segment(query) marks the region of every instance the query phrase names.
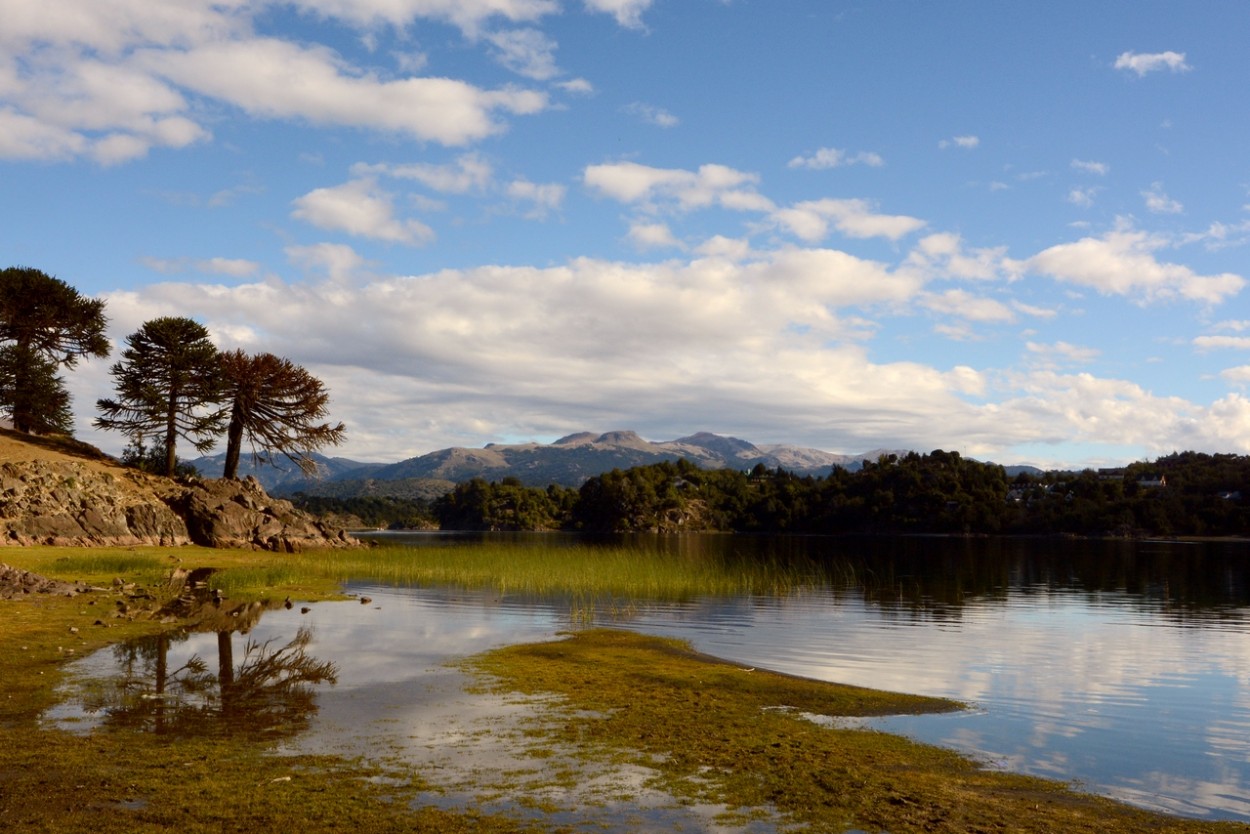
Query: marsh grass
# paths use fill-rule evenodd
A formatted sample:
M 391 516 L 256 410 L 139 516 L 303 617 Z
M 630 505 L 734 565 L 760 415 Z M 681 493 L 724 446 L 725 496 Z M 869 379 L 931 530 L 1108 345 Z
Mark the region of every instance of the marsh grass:
M 684 642 L 608 629 L 580 630 L 561 641 L 504 647 L 467 660 L 465 665 L 495 691 L 559 698 L 532 720 L 536 745 L 579 750 L 588 762 L 622 762 L 654 771 L 653 786 L 691 802 L 725 806 L 722 823 L 758 817 L 766 809 L 781 815 L 785 823 L 779 830 L 841 832 L 852 830 L 957 834 L 969 832 L 1101 832 L 1105 834 L 1245 831 L 1244 825 L 1169 818 L 1078 792 L 1063 783 L 987 770 L 954 752 L 875 731 L 821 727 L 803 715 L 857 716 L 955 709 L 954 702 L 845 686 L 750 669 L 693 652 Z
M 542 596 L 549 595 L 571 596 L 586 603 L 602 601 L 606 605 L 619 605 L 638 600 L 680 601 L 709 596 L 785 594 L 816 582 L 816 573 L 810 565 L 794 566 L 774 562 L 707 556 L 673 556 L 644 548 L 553 545 L 540 543 L 431 546 L 421 547 L 385 546 L 349 551 L 316 551 L 281 557 L 285 566 L 294 571 L 285 581 L 328 579 L 340 582 L 367 581 L 398 586 L 443 585 L 469 589 L 491 589 L 502 595 Z M 218 581 L 236 581 L 227 570 Z

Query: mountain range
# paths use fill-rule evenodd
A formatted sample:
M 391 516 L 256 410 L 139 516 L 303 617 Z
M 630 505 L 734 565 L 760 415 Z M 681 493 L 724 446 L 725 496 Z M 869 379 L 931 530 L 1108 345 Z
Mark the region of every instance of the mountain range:
M 601 434 L 586 432 L 569 435 L 551 443 L 489 444 L 481 448 L 451 447 L 391 464 L 362 462 L 336 457 L 314 456 L 319 468 L 319 478 L 306 478 L 295 465 L 282 458 L 272 464 L 255 465 L 246 454 L 240 464 L 240 475 L 254 475 L 271 495 L 290 495 L 300 491 L 310 495 L 428 497 L 448 491 L 455 483 L 479 477 L 494 481 L 513 476 L 525 485 L 544 487 L 552 483 L 576 488 L 590 478 L 603 472 L 684 458 L 701 467 L 750 469 L 759 464 L 804 475 L 825 475 L 835 466 L 855 470 L 865 461 L 902 450 L 873 450 L 857 455 L 835 454 L 816 449 L 780 444 L 756 445 L 742 439 L 701 432 L 672 441 L 648 442 L 632 431 L 614 431 Z M 220 477 L 224 469 L 224 453 L 187 461 L 206 477 Z

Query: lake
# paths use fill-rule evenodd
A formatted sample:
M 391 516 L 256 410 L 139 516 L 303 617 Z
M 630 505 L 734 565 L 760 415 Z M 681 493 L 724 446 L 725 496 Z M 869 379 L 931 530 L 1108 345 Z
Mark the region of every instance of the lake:
M 690 599 L 679 602 L 637 601 L 597 623 L 687 639 L 698 650 L 742 663 L 819 679 L 959 699 L 972 707 L 960 714 L 875 719 L 868 725 L 957 749 L 992 767 L 1077 782 L 1082 788 L 1150 808 L 1193 817 L 1250 821 L 1250 544 L 920 538 L 863 539 L 724 536 L 610 537 L 598 541 L 658 549 L 677 558 L 745 557 L 808 566 L 814 582 L 788 595 Z M 371 755 L 444 774 L 448 805 L 469 801 L 474 780 L 490 769 L 515 773 L 523 761 L 507 743 L 507 729 L 524 703 L 469 695 L 451 661 L 504 643 L 549 639 L 572 624 L 569 599 L 521 599 L 486 591 L 383 587 L 363 581 L 349 588 L 370 603 L 330 603 L 261 612 L 247 637 L 253 645 L 283 646 L 303 626 L 310 654 L 337 667 L 337 684 L 308 682 L 308 698 L 274 720 L 274 746 L 290 756 L 313 750 Z M 172 721 L 171 714 L 142 706 L 127 714 L 100 699 L 101 680 L 118 680 L 143 651 L 105 651 L 81 661 L 65 702 L 46 719 L 84 730 L 119 718 Z M 601 774 L 585 781 L 600 806 L 619 794 L 651 824 L 688 825 L 706 809 L 679 808 L 637 790 L 641 776 Z M 179 669 L 192 657 L 245 659 L 245 638 L 190 633 L 168 643 L 165 669 Z M 505 535 L 385 534 L 385 540 L 419 547 L 518 539 Z M 584 544 L 585 538 L 551 535 L 545 540 Z

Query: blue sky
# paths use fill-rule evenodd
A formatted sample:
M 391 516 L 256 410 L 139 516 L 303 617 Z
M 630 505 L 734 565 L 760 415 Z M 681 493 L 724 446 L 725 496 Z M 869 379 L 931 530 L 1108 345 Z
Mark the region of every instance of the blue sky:
M 554 439 L 570 432 L 632 429 L 655 441 L 703 431 L 855 454 L 875 448 L 952 449 L 984 459 L 1049 466 L 1108 465 L 1184 449 L 1250 454 L 1250 263 L 1250 113 L 1242 101 L 1250 74 L 1250 17 L 1243 2 L 941 3 L 816 0 L 166 0 L 0 0 L 0 262 L 37 267 L 105 300 L 115 344 L 155 315 L 188 315 L 207 325 L 220 347 L 285 355 L 325 380 L 349 436 L 341 455 L 393 461 L 447 446 Z M 112 395 L 108 361 L 90 361 L 69 375 L 80 437 L 117 452 L 126 441 L 91 429 L 95 399 Z

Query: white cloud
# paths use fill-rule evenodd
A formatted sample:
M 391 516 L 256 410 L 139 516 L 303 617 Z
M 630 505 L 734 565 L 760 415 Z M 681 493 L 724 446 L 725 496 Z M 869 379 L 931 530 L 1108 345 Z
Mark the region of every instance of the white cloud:
M 1023 314 L 1037 318 L 1048 319 L 1052 319 L 1058 315 L 1058 311 L 1054 309 L 1036 306 L 1016 300 L 1012 302 L 1012 307 Z
M 556 87 L 572 94 L 581 95 L 588 95 L 594 93 L 594 87 L 592 83 L 586 79 L 582 78 L 577 78 L 555 83 Z
M 0 107 L 0 158 L 16 160 L 59 160 L 71 158 L 84 152 L 90 144 L 84 135 L 73 130 L 50 124 L 7 107 Z
M 506 193 L 513 200 L 528 204 L 531 208 L 524 214 L 533 219 L 543 219 L 551 212 L 559 209 L 565 197 L 566 189 L 564 185 L 556 183 L 539 184 L 523 179 L 516 179 L 507 186 Z
M 1107 163 L 1092 161 L 1073 159 L 1070 165 L 1073 169 L 1101 176 L 1104 176 L 1109 173 L 1110 167 Z
M 674 235 L 669 227 L 663 223 L 636 222 L 632 224 L 629 230 L 629 239 L 638 249 L 643 250 L 667 248 L 680 248 L 682 244 Z
M 61 160 L 82 157 L 113 165 L 146 155 L 153 148 L 180 148 L 210 139 L 200 107 L 193 107 L 187 95 L 208 97 L 259 118 L 288 119 L 377 130 L 449 145 L 461 145 L 503 131 L 507 116 L 537 113 L 549 106 L 546 93 L 509 87 L 489 91 L 452 78 L 418 77 L 385 78 L 356 66 L 326 47 L 255 36 L 251 20 L 269 5 L 232 0 L 152 4 L 138 0 L 59 0 L 54 9 L 9 0 L 4 7 L 0 51 L 23 68 L 21 74 L 0 69 L 0 151 L 2 158 Z M 379 19 L 403 24 L 424 16 L 445 19 L 471 30 L 486 19 L 533 20 L 558 8 L 547 0 L 485 0 L 463 3 L 450 0 L 301 0 L 298 8 L 355 25 L 374 25 Z M 549 78 L 548 43 L 531 35 L 496 34 L 493 41 L 508 65 L 533 78 Z
M 411 245 L 423 245 L 434 238 L 434 233 L 428 226 L 414 219 L 402 220 L 395 216 L 392 195 L 377 186 L 376 182 L 369 178 L 362 178 L 337 186 L 316 189 L 293 201 L 292 216 L 325 230 L 340 231 L 355 236 Z
M 788 167 L 820 170 L 860 164 L 867 165 L 871 167 L 879 167 L 884 165 L 884 160 L 878 153 L 863 151 L 852 154 L 839 148 L 821 148 L 807 156 L 797 156 L 789 161 Z
M 1094 289 L 1103 294 L 1136 296 L 1146 301 L 1182 299 L 1216 305 L 1239 293 L 1246 280 L 1237 274 L 1200 275 L 1184 265 L 1160 262 L 1154 254 L 1169 244 L 1166 240 L 1135 229 L 1122 221 L 1117 227 L 1100 238 L 1087 237 L 1075 242 L 1053 246 L 1026 260 L 1021 266 L 1032 272 L 1049 275 L 1060 281 Z
M 969 150 L 973 149 L 979 146 L 980 140 L 978 136 L 972 135 L 960 135 L 945 139 L 939 140 L 939 148 L 943 149 L 947 149 L 952 147 Z
M 755 191 L 759 176 L 716 164 L 704 164 L 696 171 L 656 168 L 632 162 L 619 162 L 587 166 L 583 173 L 583 182 L 592 190 L 622 202 L 654 209 L 665 207 L 675 210 L 687 211 L 715 206 L 742 211 L 767 211 L 773 208 L 772 203 Z
M 369 263 L 351 247 L 343 244 L 320 243 L 308 246 L 289 246 L 284 251 L 290 262 L 311 273 L 325 273 L 333 282 L 345 282 L 360 274 Z
M 965 290 L 953 289 L 940 294 L 931 294 L 921 300 L 921 305 L 933 312 L 957 317 L 969 321 L 984 323 L 1011 323 L 1017 318 L 1011 308 L 997 300 L 977 296 Z
M 486 23 L 499 17 L 512 23 L 533 22 L 546 15 L 560 12 L 557 0 L 292 0 L 293 5 L 324 17 L 333 17 L 364 27 L 370 27 L 382 22 L 401 27 L 423 18 L 447 21 L 459 27 L 470 35 L 474 34 Z
M 612 15 L 620 26 L 631 28 L 643 28 L 641 16 L 652 5 L 652 0 L 583 0 L 587 9 Z
M 665 128 L 675 127 L 680 123 L 678 118 L 666 110 L 652 105 L 640 102 L 634 102 L 622 107 L 623 112 L 635 117 L 646 123 Z
M 1141 194 L 1149 211 L 1156 213 L 1176 214 L 1184 211 L 1182 204 L 1168 196 L 1164 191 L 1161 182 L 1154 182 L 1149 190 L 1142 191 Z
M 1142 53 L 1124 52 L 1119 55 L 1114 64 L 1114 68 L 1124 70 L 1135 73 L 1140 77 L 1154 71 L 1167 70 L 1175 73 L 1188 71 L 1193 68 L 1186 63 L 1186 54 L 1173 51 L 1166 51 L 1159 53 Z
M 1220 376 L 1235 385 L 1244 386 L 1250 385 L 1250 364 L 1226 369 L 1220 372 Z
M 1093 205 L 1097 194 L 1101 189 L 1097 187 L 1079 188 L 1074 186 L 1069 192 L 1067 199 L 1068 202 L 1078 206 L 1087 208 Z
M 919 300 L 925 278 L 916 269 L 896 268 L 827 248 L 754 251 L 743 241 L 720 237 L 707 240 L 694 259 L 636 263 L 581 258 L 547 268 L 495 266 L 445 270 L 406 277 L 368 275 L 364 261 L 350 247 L 326 244 L 288 249 L 292 263 L 327 276 L 296 283 L 270 278 L 241 284 L 184 282 L 152 285 L 107 296 L 113 330 L 122 335 L 150 317 L 195 309 L 222 347 L 245 346 L 289 356 L 329 384 L 335 418 L 348 422 L 348 444 L 339 452 L 358 459 L 394 460 L 449 445 L 476 445 L 493 437 L 627 426 L 658 440 L 732 419 L 739 436 L 777 436 L 834 450 L 854 451 L 886 444 L 1000 455 L 1018 444 L 1104 443 L 1164 452 L 1184 448 L 1250 452 L 1250 401 L 1233 395 L 1206 406 L 1176 397 L 1159 397 L 1128 381 L 1057 372 L 1053 366 L 1093 360 L 1091 349 L 1062 342 L 1028 344 L 1033 367 L 1019 372 L 920 362 L 873 362 L 860 342 L 872 329 L 862 312 Z M 923 297 L 929 307 L 977 321 L 1007 321 L 1011 311 L 959 290 Z M 76 401 L 89 403 L 108 393 L 75 373 Z M 929 242 L 930 251 L 958 251 L 950 240 Z M 639 236 L 660 240 L 663 230 L 639 228 Z M 950 335 L 969 335 L 969 329 L 942 325 Z
M 354 176 L 363 177 L 375 175 L 385 175 L 395 178 L 416 181 L 438 192 L 458 194 L 484 190 L 489 186 L 493 176 L 493 168 L 489 162 L 476 153 L 460 155 L 453 163 L 445 164 L 417 163 L 403 164 L 359 164 L 352 166 L 351 172 Z
M 1218 349 L 1250 350 L 1250 337 L 1226 336 L 1200 336 L 1193 339 L 1194 346 L 1203 351 Z
M 520 75 L 540 81 L 551 79 L 560 74 L 555 59 L 556 43 L 538 30 L 530 28 L 495 32 L 485 36 L 486 40 L 496 48 L 498 59 L 503 66 Z
M 960 236 L 955 233 L 932 233 L 921 239 L 906 259 L 907 268 L 917 269 L 934 278 L 969 280 L 991 280 L 1001 277 L 1006 247 L 966 249 Z
M 818 242 L 827 236 L 831 225 L 843 234 L 853 238 L 883 237 L 896 240 L 925 226 L 925 222 L 917 218 L 900 215 L 884 215 L 875 213 L 867 201 L 855 199 L 824 199 L 813 201 L 806 201 L 772 212 L 772 219 L 801 239 L 808 242 Z
M 247 41 L 212 44 L 182 53 L 141 53 L 138 60 L 166 78 L 196 92 L 230 103 L 257 117 L 304 119 L 314 123 L 362 127 L 399 133 L 448 145 L 459 145 L 484 138 L 504 129 L 495 113 L 533 114 L 547 108 L 547 99 L 544 93 L 515 89 L 485 90 L 452 78 L 415 77 L 387 80 L 354 71 L 325 47 L 303 47 L 273 39 L 254 39 Z
M 1185 234 L 1181 242 L 1185 244 L 1200 242 L 1213 251 L 1231 247 L 1244 245 L 1250 238 L 1250 220 L 1232 224 L 1215 221 L 1205 231 Z
M 1074 345 L 1065 341 L 1059 341 L 1047 344 L 1028 341 L 1025 348 L 1045 365 L 1049 367 L 1059 364 L 1088 364 L 1096 359 L 1101 354 L 1098 349 L 1085 346 Z

